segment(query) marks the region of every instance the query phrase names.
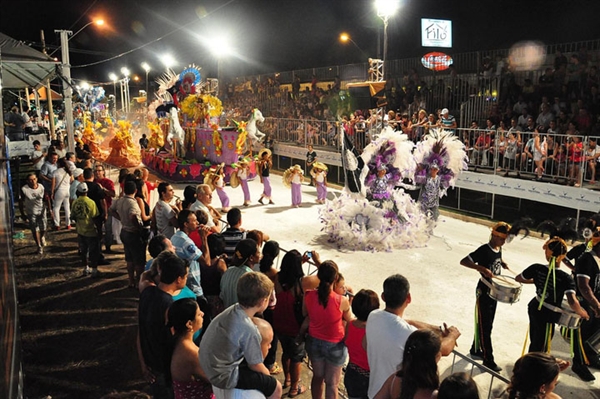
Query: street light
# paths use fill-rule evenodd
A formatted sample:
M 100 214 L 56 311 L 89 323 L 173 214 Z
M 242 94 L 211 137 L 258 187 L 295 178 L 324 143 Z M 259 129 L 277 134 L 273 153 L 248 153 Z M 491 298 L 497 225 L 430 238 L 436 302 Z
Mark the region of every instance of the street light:
M 176 62 L 174 58 L 171 54 L 164 54 L 164 55 L 160 57 L 161 62 L 164 64 L 167 69 L 171 68 L 171 67 L 176 65 Z
M 146 99 L 145 103 L 147 107 L 149 103 L 148 98 L 148 90 L 149 88 L 148 75 L 151 68 L 149 64 L 145 62 L 144 61 L 141 65 L 141 67 L 145 70 L 146 76 L 146 81 L 145 79 L 146 85 Z
M 218 82 L 217 95 L 220 96 L 221 94 L 222 67 L 223 58 L 228 55 L 232 54 L 234 51 L 227 37 L 220 37 L 216 38 L 209 42 L 209 48 L 211 52 L 217 60 L 217 78 Z
M 71 69 L 69 54 L 69 47 L 68 43 L 70 39 L 69 36 L 74 37 L 84 29 L 93 24 L 104 25 L 104 20 L 95 20 L 85 25 L 74 34 L 69 30 L 55 30 L 55 33 L 60 33 L 61 45 L 61 63 L 63 79 L 63 90 L 66 125 L 68 148 L 70 152 L 75 152 L 73 124 L 74 126 L 73 115 L 72 95 L 73 94 L 70 69 Z
M 368 58 L 367 54 L 366 54 L 350 36 L 350 35 L 345 32 L 342 32 L 339 38 L 341 42 L 346 43 L 349 41 L 349 42 L 353 43 L 365 58 Z
M 385 77 L 384 71 L 386 58 L 387 58 L 387 46 L 388 48 L 387 30 L 389 17 L 395 14 L 399 6 L 398 4 L 398 0 L 376 0 L 375 3 L 377 14 L 382 20 L 384 24 L 384 32 L 383 55 L 382 59 L 383 61 L 383 66 L 382 73 Z

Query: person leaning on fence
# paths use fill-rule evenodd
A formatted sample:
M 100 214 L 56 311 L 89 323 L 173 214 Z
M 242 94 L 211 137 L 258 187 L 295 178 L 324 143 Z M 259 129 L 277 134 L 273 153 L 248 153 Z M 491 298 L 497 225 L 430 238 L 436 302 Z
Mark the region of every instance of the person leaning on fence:
M 441 334 L 441 352 L 443 356 L 450 354 L 455 346 L 460 333 L 456 327 L 439 327 L 415 320 L 407 320 L 403 318 L 404 312 L 412 300 L 410 293 L 410 285 L 407 279 L 398 273 L 387 278 L 383 284 L 383 292 L 380 297 L 385 303 L 385 309 L 372 311 L 367 320 L 366 333 L 367 351 L 370 371 L 368 397 L 373 399 L 388 378 L 398 370 L 398 366 L 402 363 L 408 337 L 418 329 L 422 329 L 436 331 Z
M 251 319 L 256 313 L 261 313 L 267 308 L 273 289 L 273 283 L 266 275 L 256 272 L 248 272 L 240 278 L 237 287 L 237 293 L 238 303 L 229 307 L 216 317 L 207 329 L 201 342 L 199 356 L 200 364 L 212 385 L 221 389 L 260 390 L 268 399 L 280 399 L 282 394 L 282 387 L 280 382 L 271 375 L 263 363 L 263 354 L 261 348 L 262 337 Z M 242 365 L 243 359 L 247 363 Z M 222 333 L 227 330 L 227 334 Z

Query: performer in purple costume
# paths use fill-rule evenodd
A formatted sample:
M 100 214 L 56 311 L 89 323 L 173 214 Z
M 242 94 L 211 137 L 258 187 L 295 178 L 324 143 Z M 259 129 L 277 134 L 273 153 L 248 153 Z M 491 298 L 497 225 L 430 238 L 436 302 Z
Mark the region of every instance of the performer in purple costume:
M 237 163 L 239 167 L 236 173 L 244 194 L 244 206 L 248 206 L 251 201 L 251 197 L 247 179 L 248 177 L 248 161 L 242 160 Z
M 262 200 L 265 198 L 269 200 L 269 204 L 274 204 L 271 198 L 270 172 L 270 168 L 272 167 L 271 151 L 266 148 L 259 151 L 259 165 L 261 180 L 264 186 L 264 190 L 258 202 L 263 204 Z

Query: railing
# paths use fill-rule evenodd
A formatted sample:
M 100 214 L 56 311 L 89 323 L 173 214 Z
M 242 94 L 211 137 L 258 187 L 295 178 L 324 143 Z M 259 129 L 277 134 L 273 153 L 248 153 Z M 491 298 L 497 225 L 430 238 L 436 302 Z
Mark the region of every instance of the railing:
M 490 382 L 488 388 L 487 398 L 489 399 L 492 398 L 494 387 L 494 382 L 496 379 L 501 381 L 506 384 L 510 382 L 508 379 L 496 372 L 476 362 L 472 359 L 455 350 L 451 353 L 453 353 L 452 364 L 450 374 L 454 373 L 458 357 L 459 361 L 466 361 L 470 366 L 470 374 L 472 377 L 475 369 L 476 368 L 480 369 L 484 374 L 489 374 L 490 378 Z M 481 392 L 481 382 L 478 382 L 478 386 Z
M 595 178 L 597 158 L 591 159 L 586 159 L 586 152 L 589 145 L 589 138 L 582 135 L 552 134 L 544 133 L 538 134 L 541 150 L 545 149 L 544 153 L 536 157 L 534 148 L 535 132 L 512 132 L 496 130 L 474 129 L 457 129 L 457 134 L 465 144 L 468 156 L 469 170 L 497 174 L 501 173 L 505 176 L 527 174 L 536 179 L 556 183 L 566 183 L 579 187 L 584 182 L 592 183 Z M 580 148 L 580 156 L 573 157 L 569 147 L 573 145 Z

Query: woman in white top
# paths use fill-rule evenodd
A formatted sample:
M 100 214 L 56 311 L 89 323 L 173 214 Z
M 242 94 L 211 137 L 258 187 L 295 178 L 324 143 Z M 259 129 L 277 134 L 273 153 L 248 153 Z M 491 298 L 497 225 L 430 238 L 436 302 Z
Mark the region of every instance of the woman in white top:
M 58 160 L 58 168 L 53 172 L 52 179 L 52 186 L 51 196 L 53 203 L 53 210 L 54 230 L 60 230 L 60 208 L 63 207 L 65 214 L 66 228 L 71 229 L 70 218 L 70 210 L 69 191 L 72 180 L 73 182 L 73 177 L 64 158 Z

